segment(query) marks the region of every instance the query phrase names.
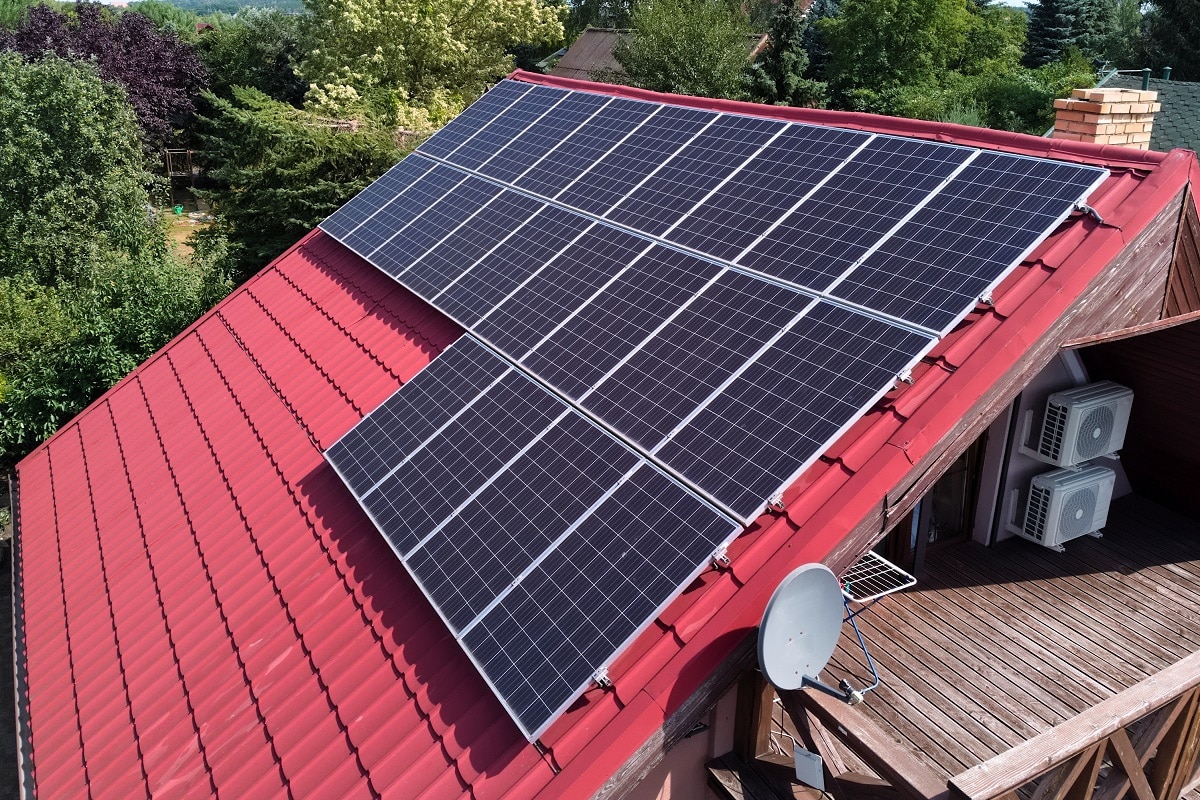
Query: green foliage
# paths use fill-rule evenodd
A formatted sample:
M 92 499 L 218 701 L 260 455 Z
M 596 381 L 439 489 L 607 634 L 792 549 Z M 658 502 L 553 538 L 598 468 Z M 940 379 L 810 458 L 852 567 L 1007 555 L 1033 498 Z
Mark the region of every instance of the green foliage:
M 512 59 L 507 49 L 517 44 L 561 41 L 563 32 L 558 6 L 535 0 L 401 0 L 306 0 L 310 14 L 305 20 L 316 46 L 307 54 L 298 71 L 310 84 L 307 101 L 316 109 L 332 116 L 345 116 L 347 109 L 367 109 L 387 124 L 417 129 L 444 123 L 468 101 L 482 93 L 488 84 L 512 69 Z
M 1117 0 L 1113 32 L 1108 43 L 1106 55 L 1109 66 L 1118 69 L 1136 69 L 1147 63 L 1145 51 L 1144 23 L 1141 0 Z
M 1116 29 L 1116 0 L 1041 0 L 1031 8 L 1025 63 L 1032 67 L 1040 67 L 1060 59 L 1071 49 L 1078 50 L 1086 58 L 1098 61 L 1103 60 Z
M 962 57 L 957 69 L 965 74 L 972 75 L 1011 71 L 1019 64 L 1025 48 L 1028 18 L 1022 10 L 1004 6 L 993 5 L 985 0 L 983 4 L 973 2 L 968 5 L 971 16 Z
M 151 179 L 144 169 L 136 122 L 120 88 L 102 82 L 89 65 L 52 58 L 28 64 L 15 54 L 0 52 L 0 129 L 6 133 L 0 140 L 0 256 L 0 278 L 28 273 L 41 285 L 77 281 L 104 252 L 114 250 L 136 253 L 147 238 L 148 226 L 146 183 Z
M 1041 135 L 1053 125 L 1053 99 L 1068 96 L 1072 88 L 1094 85 L 1094 74 L 1088 61 L 1075 52 L 1072 57 L 1035 69 L 1015 67 L 1008 70 L 976 75 L 947 74 L 939 86 L 904 87 L 873 98 L 879 104 L 870 110 L 907 117 L 956 122 L 984 127 Z
M 95 266 L 86 283 L 45 287 L 32 283 L 26 275 L 0 280 L 0 371 L 9 385 L 0 408 L 0 463 L 11 462 L 30 450 L 150 355 L 229 290 L 216 272 L 176 261 L 162 248 L 147 248 L 136 258 L 117 257 Z M 43 336 L 30 328 L 39 320 L 46 322 Z M 21 347 L 16 357 L 8 349 L 15 344 Z
M 714 0 L 642 0 L 634 8 L 632 16 L 633 33 L 620 41 L 612 52 L 624 71 L 604 78 L 650 90 L 690 95 L 738 99 L 746 96 L 746 74 L 748 66 L 747 27 L 745 16 Z
M 965 0 L 842 0 L 840 15 L 819 21 L 830 50 L 827 78 L 833 87 L 856 98 L 851 104 L 872 102 L 872 96 L 881 97 L 904 86 L 930 84 L 944 71 L 956 67 L 963 57 L 972 20 Z
M 50 57 L 30 63 L 11 53 L 0 54 L 0 128 L 9 135 L 0 140 L 0 388 L 0 466 L 14 462 L 153 352 L 229 289 L 228 285 L 208 262 L 182 263 L 169 254 L 163 229 L 150 216 L 136 122 L 122 90 L 100 80 L 91 66 Z
M 185 10 L 170 2 L 163 0 L 138 0 L 128 6 L 128 12 L 141 14 L 151 20 L 159 30 L 176 34 L 180 39 L 193 43 L 197 41 L 196 25 L 200 18 L 193 12 Z
M 1147 15 L 1147 63 L 1155 67 L 1172 66 L 1172 79 L 1185 81 L 1200 82 L 1200 0 L 1155 0 Z
M 840 12 L 840 0 L 813 0 L 806 15 L 806 25 L 801 36 L 801 44 L 807 55 L 809 64 L 806 76 L 814 80 L 827 81 L 827 69 L 830 58 L 830 52 L 823 29 L 822 20 L 836 17 Z
M 583 30 L 589 26 L 604 28 L 627 28 L 631 25 L 632 4 L 631 0 L 577 0 L 569 5 L 569 10 L 564 21 L 564 34 L 566 41 L 573 42 Z
M 750 72 L 751 79 L 750 92 L 754 98 L 763 102 L 810 107 L 823 107 L 826 100 L 826 87 L 824 83 L 805 77 L 809 66 L 809 60 L 803 44 L 808 25 L 804 12 L 797 0 L 779 0 L 769 29 L 770 45 L 757 59 Z
M 254 89 L 235 87 L 230 100 L 208 93 L 204 97 L 211 110 L 199 118 L 203 160 L 216 187 L 199 193 L 213 202 L 217 223 L 202 235 L 201 252 L 212 251 L 214 237 L 224 239 L 229 270 L 239 281 L 260 269 L 401 158 L 404 152 L 388 130 L 365 122 L 355 129 L 281 103 Z
M 233 86 L 256 88 L 272 98 L 299 107 L 309 86 L 295 74 L 293 65 L 299 61 L 305 51 L 301 43 L 300 17 L 273 9 L 248 8 L 222 20 L 220 26 L 205 33 L 199 42 L 200 56 L 210 74 L 210 90 L 220 96 L 230 98 Z

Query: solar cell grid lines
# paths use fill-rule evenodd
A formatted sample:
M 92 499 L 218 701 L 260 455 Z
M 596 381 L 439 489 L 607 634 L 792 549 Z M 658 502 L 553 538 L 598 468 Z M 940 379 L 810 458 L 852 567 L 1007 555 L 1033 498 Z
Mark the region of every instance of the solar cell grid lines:
M 378 247 L 418 218 L 425 210 L 468 177 L 456 170 L 430 161 L 419 156 L 410 156 L 401 162 L 401 166 L 413 161 L 413 171 L 397 174 L 395 182 L 408 178 L 411 182 L 406 185 L 401 184 L 392 196 L 373 194 L 374 184 L 358 196 L 361 200 L 352 201 L 336 214 L 347 214 L 352 207 L 361 204 L 364 212 L 363 222 L 338 237 L 343 244 L 365 257 L 370 257 Z M 376 183 L 391 182 L 388 177 L 398 170 L 393 169 Z M 379 206 L 367 204 L 371 197 L 378 197 Z
M 590 166 L 657 111 L 657 107 L 652 104 L 615 98 L 592 116 L 585 125 L 572 132 L 557 146 L 516 179 L 516 186 L 546 197 L 552 197 L 574 180 Z
M 438 131 L 437 135 L 428 139 L 418 147 L 418 152 L 437 158 L 444 158 L 474 135 L 484 126 L 531 90 L 531 85 L 513 81 L 502 81 Z
M 427 205 L 411 223 L 404 226 L 375 249 L 370 255 L 371 261 L 394 277 L 400 277 L 423 255 L 440 241 L 454 232 L 469 219 L 491 202 L 500 190 L 483 179 L 470 175 Z M 423 193 L 422 198 L 412 197 L 412 203 L 429 198 Z
M 508 106 L 444 157 L 450 162 L 461 167 L 474 170 L 536 123 L 548 111 L 568 97 L 568 92 L 550 87 L 536 86 L 521 96 L 520 100 Z
M 948 330 L 977 299 L 1017 265 L 1040 238 L 1067 216 L 1080 196 L 1080 185 L 1099 182 L 1107 173 L 1092 166 L 1042 161 L 1014 155 L 983 152 L 833 291 L 837 296 L 938 331 Z
M 966 148 L 891 137 L 879 137 L 870 142 L 783 221 L 734 261 L 740 265 L 822 292 L 887 232 L 901 217 L 927 197 L 946 178 L 975 152 Z
M 655 246 L 618 275 L 608 288 L 585 305 L 521 359 L 521 365 L 573 399 L 579 399 L 587 392 L 628 353 L 632 352 L 662 324 L 723 270 L 719 267 L 689 255 L 659 246 Z
M 661 235 L 702 199 L 707 192 L 715 188 L 788 126 L 784 123 L 773 120 L 721 116 L 677 152 L 639 186 L 623 198 L 604 215 L 607 219 L 655 235 Z
M 535 122 L 525 134 L 512 139 L 480 165 L 479 171 L 488 176 L 507 183 L 511 183 L 559 144 L 605 105 L 609 102 L 607 98 L 597 95 L 581 93 L 572 93 L 553 108 L 555 112 Z
M 712 551 L 732 534 L 728 522 L 697 505 L 688 491 L 665 476 L 644 466 L 638 468 L 462 639 L 528 737 L 533 738 L 578 695 L 578 686 L 591 682 L 596 664 L 624 647 L 664 605 L 664 596 L 672 597 L 698 573 Z
M 603 215 L 688 141 L 716 119 L 716 113 L 666 106 L 616 145 L 612 150 L 590 165 L 575 180 L 553 197 L 557 201 L 592 214 Z
M 857 420 L 891 385 L 896 376 L 934 343 L 931 337 L 897 331 L 892 325 L 825 303 L 815 304 L 764 351 L 746 363 L 743 370 L 654 452 L 657 456 L 735 511 L 747 515 L 761 506 L 761 502 L 813 460 L 839 432 Z
M 468 335 L 457 342 L 325 453 L 529 738 L 536 738 L 589 681 L 700 569 L 706 557 L 736 534 L 737 526 L 724 515 Z M 542 625 L 511 634 L 507 630 L 514 613 L 535 613 Z M 401 421 L 399 436 L 378 436 Z
M 580 400 L 582 406 L 640 446 L 652 451 L 684 417 L 693 412 L 719 385 L 814 300 L 795 291 L 729 270 L 698 294 L 652 338 L 640 346 Z
M 545 204 L 526 195 L 501 190 L 477 212 L 464 221 L 428 250 L 402 274 L 402 282 L 424 297 L 435 297 L 466 272 L 482 257 L 543 208 Z
M 722 186 L 663 236 L 669 240 L 724 260 L 731 260 L 752 243 L 823 178 L 849 158 L 871 135 L 861 132 L 793 125 L 746 163 Z
M 340 241 L 352 231 L 363 224 L 385 205 L 404 191 L 437 165 L 433 160 L 412 156 L 401 161 L 351 201 L 345 204 L 320 224 L 322 229 Z
M 594 225 L 590 219 L 553 206 L 545 207 L 485 255 L 457 280 L 448 285 L 437 296 L 430 298 L 433 303 L 464 325 L 472 326 L 519 287 L 532 275 Z
M 645 240 L 622 231 L 593 228 L 572 243 L 558 256 L 534 273 L 491 311 L 475 323 L 473 328 L 476 333 L 516 360 L 520 359 L 622 270 L 653 246 Z

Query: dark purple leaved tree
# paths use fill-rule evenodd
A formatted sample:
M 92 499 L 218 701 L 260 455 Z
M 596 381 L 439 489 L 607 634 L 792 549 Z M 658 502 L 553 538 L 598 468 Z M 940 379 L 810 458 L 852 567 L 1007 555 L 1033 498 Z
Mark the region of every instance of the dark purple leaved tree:
M 205 70 L 192 46 L 181 41 L 176 34 L 158 30 L 145 15 L 134 13 L 112 14 L 99 4 L 78 2 L 72 15 L 62 14 L 45 5 L 32 6 L 22 22 L 13 32 L 0 32 L 0 49 L 12 49 L 33 60 L 47 54 L 87 61 L 94 64 L 101 78 L 123 86 L 140 124 L 147 147 L 156 150 L 171 143 L 176 127 L 185 123 L 194 110 L 194 98 L 207 82 Z

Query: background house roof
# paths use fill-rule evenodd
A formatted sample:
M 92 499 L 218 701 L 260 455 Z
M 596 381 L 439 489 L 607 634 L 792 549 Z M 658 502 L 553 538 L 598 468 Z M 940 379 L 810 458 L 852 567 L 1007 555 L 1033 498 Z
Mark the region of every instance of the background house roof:
M 1150 79 L 1148 89 L 1157 92 L 1161 109 L 1155 116 L 1151 132 L 1150 149 L 1165 152 L 1175 148 L 1183 148 L 1195 151 L 1200 148 L 1200 83 L 1155 79 Z M 1115 73 L 1101 84 L 1106 88 L 1120 88 L 1142 90 L 1143 83 L 1140 76 Z
M 595 792 L 746 641 L 777 581 L 799 562 L 844 558 L 844 538 L 997 380 L 1160 210 L 1175 200 L 1197 167 L 1190 153 L 1154 154 L 904 120 L 682 98 L 518 74 L 524 80 L 942 140 L 1108 165 L 1114 173 L 1090 199 L 1107 224 L 1073 217 L 1002 284 L 991 307 L 980 307 L 922 362 L 911 385 L 889 394 L 785 493 L 785 510 L 765 514 L 730 548 L 731 566 L 704 572 L 610 668 L 612 688 L 590 690 L 544 735 L 545 754 L 527 743 L 411 579 L 322 457 L 323 450 L 462 333 L 454 324 L 321 232 L 311 233 L 70 423 L 19 465 L 18 534 L 19 715 L 26 744 L 27 774 L 41 797 L 147 794 L 337 797 L 585 797 Z
M 563 78 L 591 81 L 594 74 L 605 72 L 622 73 L 623 69 L 613 55 L 613 50 L 621 37 L 632 34 L 630 29 L 598 28 L 587 27 L 577 38 L 549 71 L 550 75 Z M 752 59 L 769 41 L 768 34 L 749 32 L 746 36 L 747 51 Z

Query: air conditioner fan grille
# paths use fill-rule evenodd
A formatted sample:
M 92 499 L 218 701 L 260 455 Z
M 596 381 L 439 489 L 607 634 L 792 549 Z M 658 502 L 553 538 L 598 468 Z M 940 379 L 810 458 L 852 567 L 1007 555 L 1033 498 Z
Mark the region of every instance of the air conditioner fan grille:
M 1081 460 L 1087 460 L 1110 452 L 1112 437 L 1116 420 L 1111 405 L 1102 405 L 1090 410 L 1079 425 L 1076 437 L 1075 449 Z
M 1092 532 L 1098 497 L 1097 490 L 1091 486 L 1072 491 L 1062 503 L 1059 528 L 1065 538 L 1072 538 Z

